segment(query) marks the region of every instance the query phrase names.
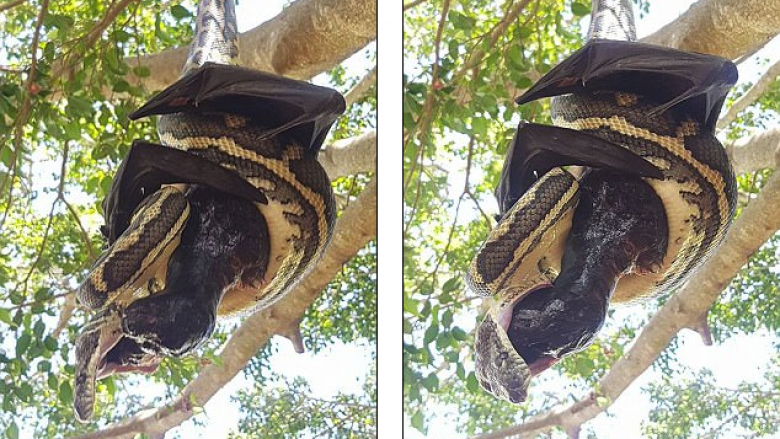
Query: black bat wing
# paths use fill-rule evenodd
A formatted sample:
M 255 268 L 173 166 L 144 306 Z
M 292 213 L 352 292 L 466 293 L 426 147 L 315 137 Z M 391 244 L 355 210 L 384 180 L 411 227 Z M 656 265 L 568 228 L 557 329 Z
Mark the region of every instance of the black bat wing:
M 104 232 L 110 243 L 114 242 L 129 225 L 133 212 L 145 197 L 157 191 L 163 184 L 186 183 L 202 184 L 254 202 L 267 204 L 267 199 L 264 194 L 236 173 L 206 159 L 184 151 L 145 142 L 135 141 L 130 151 L 115 175 L 108 195 L 103 202 L 104 215 L 107 228 Z
M 268 137 L 287 132 L 309 151 L 317 154 L 332 124 L 344 112 L 346 105 L 343 96 L 335 90 L 280 76 L 235 66 L 207 63 L 184 77 L 161 92 L 130 116 L 132 120 L 151 115 L 184 112 L 223 112 L 236 114 L 256 119 L 269 126 Z
M 516 101 L 521 104 L 541 98 L 577 92 L 605 90 L 634 93 L 649 97 L 660 103 L 653 112 L 661 112 L 673 107 L 681 107 L 694 118 L 712 131 L 728 91 L 736 83 L 738 76 L 737 68 L 731 61 L 716 56 L 686 52 L 654 45 L 632 42 L 597 39 L 589 41 L 586 45 L 556 66 Z
M 661 171 L 642 157 L 617 144 L 608 141 L 600 137 L 579 131 L 570 129 L 531 123 L 521 122 L 507 153 L 499 183 L 495 192 L 502 215 L 510 209 L 515 203 L 532 185 L 540 177 L 555 167 L 571 165 L 582 165 L 595 168 L 609 169 L 620 173 L 649 178 L 663 178 Z

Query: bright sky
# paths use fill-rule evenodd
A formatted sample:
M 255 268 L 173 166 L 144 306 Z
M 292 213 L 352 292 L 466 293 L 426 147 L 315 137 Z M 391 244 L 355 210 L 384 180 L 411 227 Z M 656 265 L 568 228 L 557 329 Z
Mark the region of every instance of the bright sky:
M 677 357 L 681 363 L 695 370 L 709 368 L 720 386 L 733 386 L 742 381 L 760 380 L 776 350 L 777 338 L 766 333 L 748 336 L 735 336 L 720 345 L 704 346 L 699 335 L 690 331 L 682 331 L 678 336 L 679 346 Z M 651 406 L 649 399 L 641 390 L 648 383 L 658 378 L 660 373 L 650 370 L 638 378 L 608 411 L 586 424 L 596 432 L 599 439 L 629 439 L 642 437 L 640 424 L 646 420 Z M 637 13 L 637 37 L 641 38 L 652 33 L 673 20 L 688 9 L 694 0 L 656 1 L 650 3 L 650 13 L 640 19 Z M 769 59 L 770 63 L 780 59 L 780 38 L 776 38 L 753 57 L 739 65 L 740 83 L 755 82 L 766 68 L 762 60 Z M 428 438 L 440 439 L 465 437 L 453 422 L 446 420 L 443 416 L 445 409 L 428 403 L 428 414 L 435 413 L 439 415 L 430 423 Z M 616 327 L 633 314 L 645 314 L 640 305 L 617 308 L 613 321 L 607 323 L 605 330 Z M 531 391 L 541 393 L 547 390 L 560 392 L 559 383 L 532 384 Z M 407 418 L 404 425 L 407 439 L 419 439 L 426 437 L 410 426 Z M 450 176 L 453 187 L 461 187 L 464 181 L 451 171 Z M 582 28 L 583 35 L 587 30 L 589 19 L 583 19 Z M 583 396 L 575 391 L 574 395 Z

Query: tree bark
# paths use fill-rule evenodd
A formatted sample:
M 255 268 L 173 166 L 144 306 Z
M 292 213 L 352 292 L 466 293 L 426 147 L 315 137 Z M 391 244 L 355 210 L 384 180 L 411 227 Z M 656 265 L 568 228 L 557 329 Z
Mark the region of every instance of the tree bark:
M 239 65 L 298 79 L 308 79 L 333 67 L 368 44 L 376 38 L 376 0 L 296 0 L 276 17 L 239 36 Z M 147 66 L 151 72 L 149 76 L 140 78 L 130 74 L 127 78 L 129 82 L 142 85 L 148 90 L 161 90 L 178 79 L 188 48 L 186 46 L 126 61 L 132 66 Z
M 375 131 L 371 131 L 353 138 L 339 140 L 328 146 L 319 154 L 318 160 L 325 170 L 331 180 L 341 177 L 363 172 L 372 172 L 376 170 L 377 150 L 377 140 Z
M 718 55 L 730 59 L 736 59 L 746 54 L 751 54 L 757 51 L 780 32 L 780 9 L 776 0 L 700 0 L 694 4 L 682 15 L 655 33 L 643 39 L 642 42 L 677 48 L 688 51 Z
M 739 175 L 745 173 L 749 173 L 764 169 L 774 167 L 774 157 L 780 145 L 780 128 L 774 128 L 738 140 L 725 146 L 734 167 L 735 174 Z

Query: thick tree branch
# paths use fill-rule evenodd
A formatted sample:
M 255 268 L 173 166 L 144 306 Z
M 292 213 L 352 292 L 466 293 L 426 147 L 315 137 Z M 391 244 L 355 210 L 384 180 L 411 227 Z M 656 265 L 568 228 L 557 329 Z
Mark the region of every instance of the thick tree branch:
M 689 10 L 676 19 L 653 34 L 643 39 L 643 42 L 661 45 L 694 52 L 714 54 L 730 59 L 736 59 L 746 54 L 753 54 L 780 32 L 780 11 L 775 0 L 700 0 L 691 6 Z
M 318 156 L 318 160 L 332 181 L 340 177 L 351 175 L 362 172 L 372 172 L 376 170 L 377 148 L 377 140 L 375 131 L 370 131 L 359 136 L 337 141 L 323 149 Z
M 774 157 L 780 145 L 780 128 L 774 128 L 738 140 L 732 143 L 726 144 L 726 149 L 731 159 L 736 174 L 751 173 L 760 170 L 775 167 L 775 162 Z
M 243 369 L 249 360 L 269 341 L 270 337 L 288 330 L 291 323 L 300 321 L 304 313 L 328 283 L 357 252 L 376 236 L 376 178 L 367 185 L 357 199 L 350 203 L 337 222 L 332 240 L 323 257 L 314 270 L 299 283 L 296 288 L 277 304 L 249 316 L 233 334 L 225 345 L 220 355 L 223 361 L 205 367 L 194 380 L 187 385 L 176 399 L 166 406 L 142 412 L 132 417 L 94 432 L 79 436 L 73 439 L 131 438 L 140 432 L 156 438 L 194 415 L 193 407 L 205 405 L 210 398 Z
M 637 338 L 630 350 L 617 361 L 596 387 L 597 391 L 575 403 L 559 409 L 554 409 L 523 424 L 478 436 L 473 439 L 497 439 L 519 434 L 547 430 L 557 425 L 567 429 L 581 425 L 607 409 L 656 359 L 681 329 L 693 326 L 704 316 L 717 298 L 760 246 L 780 229 L 780 173 L 774 173 L 769 179 L 757 198 L 747 205 L 734 223 L 718 251 L 698 269 L 688 281 L 653 317 Z
M 745 94 L 732 104 L 727 113 L 717 121 L 717 126 L 718 130 L 724 128 L 734 121 L 739 113 L 744 110 L 757 101 L 780 74 L 780 60 L 767 69 L 767 70 L 761 77 Z
M 276 17 L 239 36 L 239 65 L 299 79 L 308 79 L 335 66 L 376 38 L 377 5 L 375 0 L 296 0 Z M 129 82 L 143 85 L 148 90 L 160 90 L 177 80 L 186 56 L 187 46 L 126 61 L 132 66 L 143 65 L 150 69 L 151 74 L 143 78 L 129 76 Z

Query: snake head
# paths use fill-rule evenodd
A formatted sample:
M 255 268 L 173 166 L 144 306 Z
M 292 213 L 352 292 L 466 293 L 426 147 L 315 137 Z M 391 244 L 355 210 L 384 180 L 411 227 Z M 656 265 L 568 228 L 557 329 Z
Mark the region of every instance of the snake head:
M 562 288 L 546 283 L 522 292 L 514 288 L 500 292 L 498 302 L 487 314 L 477 330 L 476 339 L 476 374 L 482 387 L 496 396 L 514 403 L 520 403 L 526 399 L 531 378 L 545 371 L 565 356 L 581 351 L 594 340 L 606 317 L 608 300 L 600 290 L 583 290 L 576 287 Z M 500 300 L 501 296 L 513 299 Z
M 86 422 L 91 419 L 94 408 L 96 381 L 115 374 L 126 373 L 152 374 L 157 370 L 163 358 L 167 356 L 181 356 L 193 350 L 209 337 L 214 327 L 215 317 L 206 309 L 186 297 L 158 295 L 137 300 L 125 308 L 111 306 L 99 312 L 83 329 L 76 341 L 76 362 L 74 406 L 78 421 Z
M 108 307 L 97 314 L 84 327 L 76 340 L 75 351 L 76 361 L 74 407 L 77 419 L 81 422 L 87 422 L 91 419 L 94 409 L 96 381 L 116 373 L 131 372 L 136 372 L 148 374 L 155 372 L 160 364 L 162 357 L 142 351 L 136 341 L 125 336 L 122 331 L 122 317 L 121 310 L 116 307 Z

